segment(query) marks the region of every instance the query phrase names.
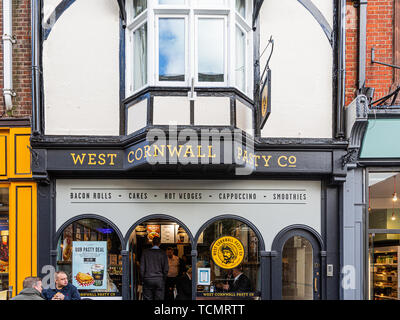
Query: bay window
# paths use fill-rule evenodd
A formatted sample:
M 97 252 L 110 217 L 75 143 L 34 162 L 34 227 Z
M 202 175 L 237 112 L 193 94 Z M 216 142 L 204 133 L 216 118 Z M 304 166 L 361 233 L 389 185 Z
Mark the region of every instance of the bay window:
M 216 87 L 220 88 L 233 87 L 250 96 L 252 92 L 253 38 L 251 25 L 252 13 L 252 1 L 239 0 L 127 0 L 126 5 L 127 10 L 126 49 L 126 95 L 131 95 L 148 86 L 170 87 L 189 87 L 193 85 L 197 87 Z

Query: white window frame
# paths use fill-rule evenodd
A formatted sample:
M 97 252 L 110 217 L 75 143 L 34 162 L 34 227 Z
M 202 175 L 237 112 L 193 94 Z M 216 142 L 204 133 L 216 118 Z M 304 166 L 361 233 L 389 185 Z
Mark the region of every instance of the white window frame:
M 200 87 L 224 87 L 228 86 L 229 81 L 228 68 L 228 58 L 227 51 L 228 35 L 228 17 L 225 15 L 213 15 L 195 14 L 195 30 L 194 34 L 195 44 L 194 53 L 195 61 L 193 78 L 194 76 L 194 82 L 195 86 Z M 200 82 L 198 79 L 198 75 L 199 59 L 198 50 L 199 46 L 198 42 L 199 38 L 199 29 L 198 25 L 200 19 L 215 19 L 220 20 L 222 19 L 225 27 L 223 34 L 224 37 L 223 44 L 224 74 L 224 82 Z
M 157 32 L 155 35 L 155 46 L 154 53 L 155 62 L 154 60 L 155 66 L 155 78 L 156 76 L 155 82 L 157 86 L 188 86 L 189 84 L 190 73 L 189 72 L 189 31 L 188 33 L 189 25 L 189 19 L 188 15 L 176 14 L 155 14 L 155 29 Z M 184 19 L 185 31 L 185 53 L 184 51 L 185 61 L 184 73 L 185 81 L 165 81 L 159 80 L 159 19 L 167 19 L 169 18 L 174 19 L 172 18 Z
M 133 19 L 133 2 L 127 0 L 126 12 L 127 10 L 127 18 L 128 24 L 125 30 L 125 37 L 126 41 L 125 48 L 125 80 L 126 78 L 125 88 L 126 96 L 132 95 L 146 87 L 149 86 L 150 79 L 149 76 L 149 70 L 150 64 L 149 55 L 151 50 L 149 47 L 149 24 L 148 17 L 149 7 Z M 133 33 L 140 28 L 147 23 L 147 83 L 141 87 L 135 90 L 133 89 L 134 79 L 134 73 L 133 58 L 134 54 L 133 45 Z
M 238 23 L 236 23 L 235 26 L 235 53 L 236 51 L 236 28 L 237 28 L 244 33 L 245 42 L 244 63 L 245 70 L 244 85 L 244 91 L 247 92 L 249 91 L 248 84 L 248 72 L 249 68 L 248 64 L 249 60 L 248 57 L 249 53 L 248 46 L 248 32 L 246 32 L 242 26 Z M 234 73 L 234 77 L 235 81 L 234 85 L 238 90 L 243 91 L 242 89 L 237 86 L 236 71 L 236 55 L 235 58 L 235 66 L 233 71 Z
M 252 1 L 246 1 L 246 18 L 242 17 L 236 10 L 235 0 L 223 0 L 222 4 L 201 5 L 201 0 L 186 0 L 184 5 L 158 4 L 158 0 L 147 0 L 147 9 L 133 19 L 133 1 L 127 0 L 126 5 L 127 13 L 126 44 L 125 48 L 126 56 L 126 72 L 126 96 L 132 95 L 150 86 L 175 87 L 190 87 L 193 79 L 195 87 L 234 87 L 252 99 L 253 89 L 253 64 L 254 56 L 253 49 L 252 12 Z M 198 18 L 225 18 L 224 43 L 224 82 L 199 82 L 197 73 L 198 65 L 198 54 L 197 50 L 198 40 Z M 158 45 L 159 38 L 158 21 L 160 17 L 165 18 L 172 17 L 185 18 L 185 81 L 180 82 L 164 81 L 159 81 L 159 58 Z M 147 21 L 147 84 L 133 92 L 133 32 Z M 245 33 L 246 41 L 246 53 L 245 92 L 236 86 L 236 60 L 235 56 L 236 44 L 236 25 Z

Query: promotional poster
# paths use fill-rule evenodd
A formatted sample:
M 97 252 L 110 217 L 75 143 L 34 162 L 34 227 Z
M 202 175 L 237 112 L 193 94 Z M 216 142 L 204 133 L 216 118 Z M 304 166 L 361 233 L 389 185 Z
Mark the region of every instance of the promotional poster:
M 107 241 L 73 241 L 72 272 L 73 284 L 79 289 L 84 290 L 107 289 Z

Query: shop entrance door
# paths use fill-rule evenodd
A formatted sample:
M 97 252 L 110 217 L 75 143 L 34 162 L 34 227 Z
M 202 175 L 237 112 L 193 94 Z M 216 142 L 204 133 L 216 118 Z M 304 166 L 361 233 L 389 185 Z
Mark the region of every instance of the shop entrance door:
M 191 300 L 191 253 L 192 248 L 191 243 L 191 239 L 185 229 L 173 220 L 162 218 L 158 218 L 145 221 L 136 226 L 129 239 L 129 254 L 130 266 L 129 270 L 130 284 L 129 292 L 132 300 L 144 300 L 144 293 L 140 271 L 141 258 L 145 250 L 152 248 L 152 242 L 155 237 L 159 237 L 161 241 L 159 248 L 168 256 L 169 270 L 164 289 L 163 300 Z M 190 281 L 190 286 L 186 283 Z M 187 273 L 190 274 L 188 278 Z
M 312 239 L 306 238 L 300 235 L 294 235 L 285 242 L 282 252 L 282 300 L 317 300 L 321 298 L 320 289 L 321 272 L 320 259 L 320 255 L 317 244 Z

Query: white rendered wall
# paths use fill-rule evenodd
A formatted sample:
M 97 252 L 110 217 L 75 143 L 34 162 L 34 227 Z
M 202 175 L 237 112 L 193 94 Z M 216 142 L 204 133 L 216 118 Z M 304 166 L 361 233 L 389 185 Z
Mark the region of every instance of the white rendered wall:
M 231 113 L 230 104 L 230 97 L 197 97 L 194 103 L 194 125 L 203 125 L 230 126 L 230 117 Z
M 321 27 L 311 14 L 297 0 L 265 0 L 260 13 L 261 40 L 260 51 L 264 49 L 272 35 L 275 42 L 274 52 L 270 62 L 270 67 L 272 71 L 272 98 L 271 102 L 272 112 L 262 132 L 263 137 L 319 138 L 332 138 L 332 80 L 333 52 L 329 42 Z M 333 1 L 319 0 L 311 1 L 317 6 L 332 27 L 333 23 Z M 261 69 L 265 66 L 269 51 L 261 59 Z
M 119 10 L 117 1 L 103 0 L 78 0 L 73 3 L 61 16 L 54 25 L 48 38 L 43 44 L 43 68 L 45 103 L 45 133 L 49 135 L 119 135 Z M 44 9 L 45 16 L 49 16 L 51 11 L 62 1 L 46 0 Z
M 153 125 L 190 125 L 190 100 L 186 97 L 154 97 L 153 102 Z
M 161 214 L 175 217 L 188 227 L 194 237 L 202 225 L 216 216 L 229 214 L 243 217 L 253 223 L 261 233 L 265 243 L 266 250 L 270 251 L 274 238 L 285 227 L 296 224 L 306 225 L 321 233 L 321 181 L 221 181 L 215 180 L 211 181 L 157 180 L 57 180 L 56 189 L 57 194 L 56 205 L 56 226 L 57 230 L 70 219 L 79 215 L 90 214 L 95 214 L 106 218 L 113 222 L 125 236 L 130 228 L 140 219 L 150 215 Z M 222 192 L 248 192 L 267 189 L 282 193 L 283 189 L 303 192 L 307 194 L 307 200 L 300 204 L 295 202 L 262 204 L 262 199 L 253 203 L 235 203 L 235 199 L 224 203 L 201 203 L 209 197 L 200 201 L 192 200 L 188 202 L 181 203 L 174 201 L 170 203 L 162 199 L 165 192 L 172 192 L 178 190 L 182 192 L 194 192 L 211 190 L 215 194 Z M 140 202 L 126 201 L 119 203 L 118 196 L 114 199 L 84 202 L 80 200 L 71 199 L 70 193 L 92 191 L 104 193 L 113 192 L 123 192 L 128 189 L 132 192 L 149 192 L 153 189 L 160 193 L 157 202 L 146 200 Z
M 146 127 L 147 123 L 147 111 L 148 99 L 145 99 L 141 101 L 128 108 L 127 115 L 127 135 L 128 135 L 145 127 Z

